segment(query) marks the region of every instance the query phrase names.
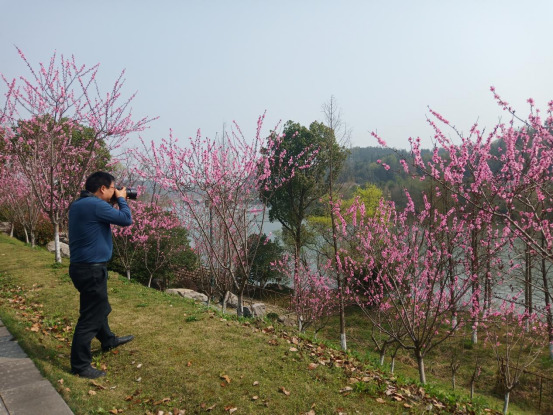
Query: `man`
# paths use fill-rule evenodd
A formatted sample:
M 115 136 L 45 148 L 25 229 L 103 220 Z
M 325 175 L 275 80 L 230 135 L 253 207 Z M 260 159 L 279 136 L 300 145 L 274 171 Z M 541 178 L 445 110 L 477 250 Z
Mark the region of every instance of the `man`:
M 80 316 L 74 333 L 71 351 L 71 372 L 80 376 L 92 379 L 105 376 L 105 372 L 92 367 L 91 341 L 95 337 L 99 339 L 103 351 L 107 351 L 132 340 L 134 336 L 116 337 L 111 331 L 108 324 L 108 315 L 112 309 L 108 301 L 107 284 L 107 263 L 112 255 L 112 243 L 111 224 L 126 226 L 132 225 L 131 211 L 125 200 L 127 196 L 126 187 L 119 190 L 115 188 L 113 175 L 105 172 L 96 172 L 88 177 L 80 198 L 72 203 L 69 212 L 69 232 L 70 262 L 69 273 L 74 285 L 80 294 Z M 114 194 L 119 210 L 112 206 Z

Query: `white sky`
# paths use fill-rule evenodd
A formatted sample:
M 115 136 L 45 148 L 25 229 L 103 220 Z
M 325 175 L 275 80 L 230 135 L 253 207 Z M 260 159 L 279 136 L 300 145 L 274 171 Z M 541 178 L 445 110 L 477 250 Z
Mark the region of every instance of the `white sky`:
M 160 116 L 143 135 L 148 140 L 167 136 L 170 127 L 178 137 L 194 135 L 199 127 L 204 135 L 212 136 L 235 119 L 246 133 L 253 133 L 258 115 L 267 110 L 266 132 L 279 121 L 293 120 L 305 125 L 322 118 L 321 105 L 334 94 L 342 110 L 342 118 L 352 130 L 352 146 L 378 145 L 368 132 L 375 130 L 392 146 L 408 149 L 408 137 L 420 137 L 428 148 L 432 132 L 426 123 L 427 105 L 438 111 L 465 132 L 478 117 L 481 125 L 493 125 L 502 114 L 489 91 L 491 85 L 522 114 L 528 114 L 526 99 L 532 96 L 542 110 L 553 97 L 553 1 L 476 0 L 396 1 L 219 0 L 185 1 L 100 0 L 95 1 L 59 0 L 0 0 L 0 72 L 11 78 L 27 73 L 13 45 L 19 46 L 33 64 L 48 60 L 54 50 L 65 55 L 75 55 L 77 62 L 89 65 L 101 62 L 100 83 L 107 91 L 122 69 L 126 69 L 126 86 L 129 94 L 139 90 L 133 105 L 135 116 Z

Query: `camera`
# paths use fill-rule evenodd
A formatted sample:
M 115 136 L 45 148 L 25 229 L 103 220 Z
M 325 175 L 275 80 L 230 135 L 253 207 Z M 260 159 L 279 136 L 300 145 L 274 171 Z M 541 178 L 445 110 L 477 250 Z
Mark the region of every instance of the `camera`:
M 137 198 L 137 189 L 128 187 L 126 190 L 127 198 L 132 200 L 136 200 Z M 112 202 L 116 202 L 117 199 L 114 192 L 114 194 L 111 200 Z M 122 187 L 117 187 L 117 190 L 121 190 L 124 188 Z

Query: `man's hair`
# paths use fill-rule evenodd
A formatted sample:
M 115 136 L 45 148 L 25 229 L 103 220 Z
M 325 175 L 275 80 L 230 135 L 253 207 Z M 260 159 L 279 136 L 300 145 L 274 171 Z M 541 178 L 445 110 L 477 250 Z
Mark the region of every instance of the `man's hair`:
M 111 183 L 115 181 L 115 177 L 106 172 L 99 171 L 92 174 L 87 178 L 85 185 L 86 190 L 92 193 L 96 193 L 101 186 L 110 187 Z

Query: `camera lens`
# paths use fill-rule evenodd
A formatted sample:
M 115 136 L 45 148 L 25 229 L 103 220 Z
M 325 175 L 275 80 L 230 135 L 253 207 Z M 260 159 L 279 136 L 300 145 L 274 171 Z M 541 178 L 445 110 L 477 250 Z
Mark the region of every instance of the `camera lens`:
M 135 200 L 137 199 L 137 190 L 133 188 L 127 188 L 126 190 L 128 199 Z

